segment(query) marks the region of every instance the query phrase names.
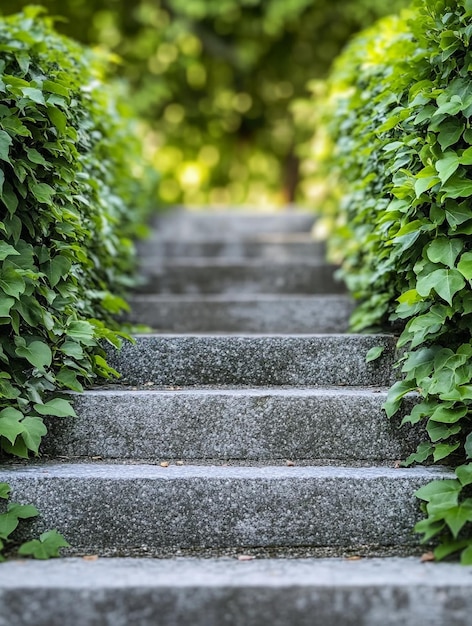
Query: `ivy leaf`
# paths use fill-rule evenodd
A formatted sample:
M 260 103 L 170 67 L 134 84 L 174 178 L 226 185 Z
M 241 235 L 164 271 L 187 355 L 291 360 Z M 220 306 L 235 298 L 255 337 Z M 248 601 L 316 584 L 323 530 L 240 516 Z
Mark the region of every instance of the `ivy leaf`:
M 462 239 L 456 238 L 439 237 L 430 243 L 426 250 L 428 258 L 434 263 L 441 263 L 451 268 L 453 268 L 458 255 L 462 252 L 464 244 Z
M 10 148 L 12 144 L 12 139 L 8 133 L 3 130 L 0 130 L 0 159 L 5 161 L 10 162 L 9 156 Z
M 9 244 L 5 242 L 0 241 L 0 261 L 6 260 L 5 259 L 9 256 L 19 256 L 20 254 L 14 247 Z
M 15 351 L 18 356 L 27 359 L 28 362 L 42 372 L 45 368 L 50 366 L 52 362 L 52 353 L 50 347 L 44 342 L 37 340 L 32 342 L 26 346 L 18 346 Z
M 461 161 L 458 155 L 454 152 L 446 152 L 441 159 L 436 162 L 435 167 L 439 175 L 440 180 L 444 184 L 455 172 L 458 168 Z
M 11 444 L 15 443 L 17 436 L 24 432 L 24 427 L 22 423 L 24 416 L 22 412 L 12 407 L 7 407 L 0 412 L 0 435 L 6 438 Z
M 47 429 L 41 418 L 33 416 L 26 416 L 22 422 L 23 428 L 23 432 L 21 433 L 21 437 L 29 450 L 36 454 L 38 453 L 40 444 L 42 439 L 47 433 Z
M 438 141 L 441 146 L 442 150 L 444 151 L 450 146 L 457 143 L 463 132 L 465 128 L 464 124 L 458 119 L 454 118 L 450 118 L 442 122 L 439 126 L 439 130 Z
M 464 565 L 468 566 L 472 565 L 472 545 L 469 545 L 461 554 L 461 564 Z M 470 544 L 470 540 L 468 543 Z
M 59 557 L 60 549 L 70 547 L 70 545 L 57 530 L 51 530 L 40 535 L 40 538 L 25 543 L 19 548 L 18 553 L 23 556 L 31 556 L 37 559 L 43 560 L 56 557 Z
M 459 466 L 454 470 L 462 486 L 466 486 L 472 483 L 472 464 L 468 464 Z
M 431 419 L 437 422 L 448 424 L 454 424 L 459 421 L 463 418 L 468 414 L 468 408 L 464 406 L 454 407 L 446 407 L 440 404 L 435 410 L 431 416 Z
M 35 411 L 41 415 L 45 416 L 68 417 L 76 417 L 76 414 L 70 402 L 60 398 L 55 398 L 43 404 L 35 404 L 34 407 Z
M 384 351 L 384 346 L 377 346 L 372 348 L 367 352 L 366 359 L 366 363 L 368 363 L 377 359 L 381 356 Z
M 5 500 L 9 499 L 11 490 L 10 486 L 6 483 L 2 482 L 0 482 L 0 498 Z
M 45 183 L 34 183 L 30 185 L 30 190 L 38 202 L 46 204 L 51 204 L 51 200 L 53 195 L 55 194 L 55 190 L 49 185 Z
M 436 444 L 434 449 L 433 456 L 434 462 L 437 462 L 447 457 L 460 447 L 460 443 L 452 444 L 440 443 L 442 444 Z
M 472 252 L 465 252 L 461 257 L 459 262 L 457 268 L 467 281 L 472 279 Z
M 417 284 L 417 290 L 420 295 L 424 297 L 429 296 L 430 292 L 434 289 L 438 295 L 452 306 L 452 297 L 465 286 L 465 281 L 461 273 L 454 269 L 440 269 L 420 278 Z
M 430 502 L 432 498 L 446 494 L 453 494 L 457 498 L 459 491 L 460 493 L 461 486 L 458 480 L 452 479 L 446 479 L 442 480 L 435 480 L 422 487 L 415 492 L 416 497 L 427 502 Z

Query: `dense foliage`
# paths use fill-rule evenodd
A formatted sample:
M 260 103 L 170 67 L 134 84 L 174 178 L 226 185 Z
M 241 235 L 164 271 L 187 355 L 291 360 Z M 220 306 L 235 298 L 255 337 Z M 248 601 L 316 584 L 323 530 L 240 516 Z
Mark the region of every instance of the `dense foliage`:
M 141 195 L 140 146 L 134 127 L 117 101 L 116 94 L 101 81 L 106 62 L 54 32 L 49 20 L 40 18 L 38 9 L 31 9 L 0 21 L 0 433 L 0 449 L 23 458 L 37 453 L 42 436 L 47 432 L 42 417 L 73 415 L 71 404 L 56 394 L 61 390 L 82 391 L 84 383 L 115 374 L 106 363 L 101 342 L 120 343 L 120 331 L 112 316 L 126 305 L 120 296 L 133 268 L 133 248 L 130 238 L 135 228 L 136 214 L 132 212 Z
M 397 326 L 402 331 L 398 344 L 405 352 L 400 362 L 402 377 L 391 389 L 385 407 L 389 416 L 396 412 L 405 393 L 416 391 L 421 398 L 404 422 L 425 422 L 428 438 L 406 462 L 441 462 L 454 466 L 456 479 L 435 481 L 418 491 L 426 516 L 415 528 L 427 540 L 439 541 L 435 553 L 437 560 L 460 551 L 463 563 L 472 564 L 472 329 L 472 247 L 470 237 L 472 233 L 472 89 L 471 72 L 472 0 L 418 0 L 411 14 L 389 19 L 356 38 L 337 63 L 329 84 L 327 100 L 336 155 L 330 167 L 337 167 L 343 188 L 349 192 L 340 207 L 338 236 L 344 258 L 344 277 L 361 304 L 353 319 L 354 328 Z
M 304 94 L 307 80 L 325 75 L 328 66 L 352 33 L 369 24 L 377 17 L 406 4 L 409 0 L 392 0 L 388 3 L 368 0 L 69 0 L 41 0 L 52 15 L 64 15 L 69 21 L 57 23 L 64 33 L 81 41 L 104 44 L 125 59 L 120 71 L 132 80 L 135 90 L 134 105 L 152 121 L 154 132 L 148 136 L 149 149 L 156 154 L 157 168 L 162 172 L 161 197 L 163 202 L 257 204 L 290 200 L 294 197 L 299 167 L 292 147 L 299 141 L 288 109 L 290 101 Z M 32 0 L 2 0 L 0 10 L 7 14 Z

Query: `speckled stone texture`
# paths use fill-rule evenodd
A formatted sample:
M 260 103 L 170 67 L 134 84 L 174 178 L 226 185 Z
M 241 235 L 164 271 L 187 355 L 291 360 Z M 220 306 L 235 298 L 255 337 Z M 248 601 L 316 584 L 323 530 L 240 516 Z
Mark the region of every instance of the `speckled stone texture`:
M 181 239 L 212 238 L 235 240 L 242 237 L 246 238 L 264 234 L 277 233 L 290 233 L 309 232 L 315 220 L 313 213 L 296 210 L 275 212 L 264 214 L 259 212 L 235 210 L 229 209 L 223 212 L 213 211 L 209 212 L 178 210 L 156 216 L 153 226 L 159 233 Z
M 334 293 L 345 293 L 345 286 L 334 278 L 334 273 L 337 268 L 324 262 L 303 259 L 291 261 L 242 260 L 242 261 L 195 258 L 193 259 L 167 260 L 158 265 L 153 262 L 151 265 L 143 264 L 140 269 L 144 282 L 139 288 L 139 292 L 169 294 L 212 294 L 267 293 L 295 294 Z
M 14 562 L 3 564 L 0 569 L 0 626 L 185 626 L 424 626 L 469 626 L 472 612 L 472 570 L 459 565 L 420 563 L 416 558 L 353 560 L 334 559 L 270 560 L 245 562 L 223 559 L 202 561 L 197 559 L 162 560 L 144 559 L 101 559 L 89 562 L 79 559 L 45 562 Z
M 113 550 L 129 555 L 145 548 L 149 553 L 165 546 L 183 548 L 240 546 L 320 546 L 413 545 L 419 541 L 410 531 L 420 516 L 414 491 L 434 478 L 451 477 L 451 472 L 434 468 L 393 469 L 382 467 L 361 468 L 343 467 L 258 467 L 172 466 L 165 468 L 156 465 L 80 464 L 47 464 L 20 468 L 4 467 L 0 472 L 0 480 L 11 484 L 13 501 L 34 504 L 41 512 L 41 517 L 32 521 L 27 531 L 29 536 L 53 527 L 60 529 L 76 552 L 102 553 Z
M 311 296 L 253 295 L 225 296 L 212 295 L 202 296 L 170 295 L 136 295 L 130 300 L 131 308 L 130 321 L 136 324 L 145 324 L 158 331 L 171 332 L 205 332 L 284 333 L 342 333 L 347 331 L 350 317 L 354 307 L 350 297 L 339 295 Z
M 389 385 L 393 379 L 392 365 L 394 360 L 395 342 L 394 337 L 387 335 L 241 335 L 234 336 L 202 335 L 142 335 L 137 337 L 136 344 L 126 343 L 120 353 L 110 351 L 109 361 L 123 376 L 123 382 L 134 385 L 150 383 L 174 386 L 215 385 L 278 386 L 289 385 L 298 386 L 327 385 L 376 386 Z M 384 352 L 380 358 L 370 363 L 365 362 L 367 351 L 375 346 L 384 346 Z
M 399 427 L 402 414 L 389 421 L 380 407 L 386 399 L 386 391 L 378 389 L 332 388 L 260 388 L 256 389 L 110 390 L 96 390 L 73 396 L 77 418 L 52 418 L 47 421 L 48 433 L 41 450 L 49 455 L 82 456 L 101 456 L 105 458 L 134 458 L 158 460 L 175 459 L 228 459 L 269 460 L 273 459 L 338 460 L 346 461 L 363 460 L 382 462 L 404 458 L 414 450 L 421 439 L 420 428 Z M 404 411 L 412 410 L 413 398 L 409 398 Z
M 296 258 L 325 258 L 325 246 L 323 242 L 314 241 L 310 234 L 294 236 L 254 235 L 234 241 L 227 241 L 219 239 L 177 239 L 179 233 L 169 234 L 167 239 L 157 232 L 148 239 L 138 243 L 138 251 L 141 257 L 145 258 L 148 265 L 154 260 L 157 264 L 164 258 L 193 257 L 236 258 L 257 258 L 271 260 L 290 260 Z

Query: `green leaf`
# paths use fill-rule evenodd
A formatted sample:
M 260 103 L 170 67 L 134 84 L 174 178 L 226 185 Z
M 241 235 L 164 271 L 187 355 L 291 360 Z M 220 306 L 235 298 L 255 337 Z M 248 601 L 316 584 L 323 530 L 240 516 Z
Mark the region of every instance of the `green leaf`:
M 461 257 L 459 262 L 457 266 L 458 272 L 459 270 L 466 280 L 472 280 L 472 252 L 465 252 Z
M 470 545 L 462 552 L 461 557 L 461 564 L 464 565 L 468 566 L 472 565 L 472 545 Z
M 440 443 L 442 444 L 436 444 L 433 455 L 434 462 L 437 462 L 446 458 L 456 450 L 460 447 L 460 443 L 452 444 Z
M 397 381 L 389 390 L 387 400 L 382 407 L 390 419 L 397 411 L 400 407 L 402 399 L 406 394 L 415 389 L 415 383 L 411 381 Z
M 441 182 L 444 183 L 453 175 L 458 168 L 460 164 L 460 159 L 458 155 L 454 152 L 446 152 L 441 159 L 436 162 L 435 167 L 439 175 Z
M 12 139 L 8 133 L 0 129 L 0 159 L 9 162 L 9 158 L 10 148 L 12 144 Z
M 39 370 L 44 371 L 45 368 L 50 366 L 52 362 L 52 353 L 50 347 L 45 343 L 37 340 L 32 342 L 26 346 L 18 346 L 15 351 L 18 356 L 27 359 L 28 362 Z
M 430 438 L 432 442 L 436 442 L 440 440 L 445 440 L 454 435 L 458 434 L 461 430 L 461 425 L 449 425 L 441 423 L 436 422 L 430 419 L 428 422 L 426 429 Z
M 0 435 L 6 438 L 11 444 L 15 443 L 17 437 L 24 431 L 24 427 L 22 423 L 24 416 L 22 412 L 12 407 L 7 407 L 0 412 Z
M 36 103 L 42 105 L 46 105 L 43 93 L 40 89 L 28 87 L 25 87 L 21 90 L 24 97 L 26 97 Z
M 1 482 L 0 483 L 0 498 L 8 500 L 10 496 L 11 489 L 10 487 L 7 483 Z
M 46 204 L 51 204 L 51 200 L 55 192 L 53 188 L 49 185 L 45 183 L 35 183 L 30 185 L 31 192 L 34 196 L 38 202 Z
M 428 258 L 434 263 L 441 263 L 451 268 L 453 268 L 458 255 L 463 251 L 464 243 L 462 239 L 455 238 L 439 237 L 431 242 L 428 246 L 426 250 Z
M 444 152 L 448 147 L 457 143 L 463 132 L 465 127 L 464 124 L 455 118 L 449 118 L 440 124 L 439 129 L 438 141 L 441 147 Z
M 454 470 L 462 486 L 466 486 L 467 485 L 472 484 L 472 464 L 468 464 L 459 466 Z
M 21 435 L 21 436 L 27 448 L 35 454 L 38 453 L 40 444 L 42 439 L 47 433 L 47 429 L 41 418 L 33 416 L 26 416 L 22 422 L 24 430 Z
M 448 510 L 444 518 L 453 535 L 456 540 L 460 532 L 467 522 L 472 521 L 472 504 L 469 502 L 464 502 L 458 506 Z
M 417 285 L 417 290 L 420 295 L 424 297 L 428 297 L 433 288 L 439 296 L 451 305 L 453 296 L 465 286 L 465 282 L 461 273 L 454 269 L 439 269 L 419 279 Z
M 41 415 L 45 416 L 68 417 L 76 417 L 76 414 L 72 406 L 69 401 L 59 398 L 55 398 L 43 404 L 35 404 L 34 407 L 35 411 Z
M 446 407 L 440 404 L 435 410 L 431 416 L 431 419 L 437 422 L 448 424 L 454 424 L 459 421 L 463 418 L 468 414 L 468 409 L 466 406 L 452 407 Z
M 50 558 L 59 557 L 60 549 L 70 547 L 70 545 L 57 530 L 51 530 L 40 535 L 39 541 L 36 539 L 25 543 L 19 548 L 18 553 L 23 556 L 31 556 L 36 559 L 45 560 Z
M 18 298 L 25 290 L 25 282 L 23 278 L 20 273 L 16 269 L 7 267 L 7 268 L 0 270 L 0 288 L 5 294 L 14 298 Z
M 69 324 L 67 329 L 67 333 L 68 337 L 72 339 L 85 345 L 91 346 L 96 345 L 95 335 L 95 331 L 93 326 L 89 322 L 83 321 L 74 321 Z
M 372 348 L 367 352 L 366 359 L 366 363 L 368 363 L 377 359 L 381 356 L 384 351 L 384 346 L 377 346 Z
M 19 256 L 20 254 L 14 247 L 9 244 L 5 242 L 0 241 L 0 261 L 6 260 L 5 259 L 9 256 Z
M 422 487 L 415 492 L 416 497 L 427 502 L 431 502 L 431 499 L 439 495 L 450 494 L 455 494 L 456 498 L 461 489 L 461 486 L 458 480 L 452 479 L 446 479 L 442 480 L 435 480 Z

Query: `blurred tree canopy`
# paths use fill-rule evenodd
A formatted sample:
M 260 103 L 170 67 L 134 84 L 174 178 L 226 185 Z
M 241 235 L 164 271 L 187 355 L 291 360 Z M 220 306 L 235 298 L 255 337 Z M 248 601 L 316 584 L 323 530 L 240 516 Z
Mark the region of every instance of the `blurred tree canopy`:
M 65 20 L 58 23 L 59 30 L 85 43 L 102 44 L 118 54 L 123 60 L 117 71 L 130 80 L 135 93 L 134 104 L 137 110 L 152 122 L 153 133 L 148 137 L 149 148 L 155 155 L 155 163 L 162 175 L 160 188 L 161 200 L 166 203 L 184 202 L 188 204 L 220 203 L 249 204 L 280 203 L 294 200 L 299 168 L 293 151 L 298 135 L 289 108 L 293 100 L 306 95 L 306 84 L 310 79 L 324 77 L 332 61 L 353 33 L 373 22 L 377 17 L 404 7 L 409 0 L 391 0 L 387 3 L 375 0 L 91 0 L 44 0 L 40 3 L 53 15 L 63 16 Z M 27 0 L 2 0 L 0 12 L 8 15 L 31 3 Z

